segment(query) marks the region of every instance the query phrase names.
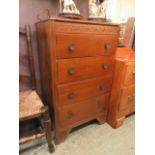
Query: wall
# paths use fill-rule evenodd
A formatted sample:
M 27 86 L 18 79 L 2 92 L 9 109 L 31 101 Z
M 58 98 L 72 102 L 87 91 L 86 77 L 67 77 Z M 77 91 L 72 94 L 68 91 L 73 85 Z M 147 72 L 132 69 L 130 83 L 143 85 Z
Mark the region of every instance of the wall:
M 135 0 L 109 0 L 108 16 L 108 17 L 112 19 L 113 22 L 126 22 L 128 17 L 134 17 L 135 15 Z

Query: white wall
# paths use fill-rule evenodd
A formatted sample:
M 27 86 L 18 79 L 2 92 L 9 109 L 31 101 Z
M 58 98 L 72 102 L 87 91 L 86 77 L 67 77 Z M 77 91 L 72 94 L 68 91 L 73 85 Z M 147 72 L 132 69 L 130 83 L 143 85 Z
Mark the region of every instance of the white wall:
M 132 17 L 135 16 L 135 0 L 109 0 L 109 3 L 107 13 L 107 18 L 113 19 L 111 20 L 114 22 L 126 22 L 128 17 Z

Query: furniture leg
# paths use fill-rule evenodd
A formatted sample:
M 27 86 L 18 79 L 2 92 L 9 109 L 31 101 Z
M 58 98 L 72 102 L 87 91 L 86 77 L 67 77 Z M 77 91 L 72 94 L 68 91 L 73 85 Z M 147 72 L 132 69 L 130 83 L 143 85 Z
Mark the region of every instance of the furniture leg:
M 99 123 L 100 124 L 104 124 L 106 120 L 106 119 L 105 115 L 101 115 L 96 118 Z
M 46 106 L 45 112 L 43 114 L 43 121 L 45 133 L 46 133 L 46 137 L 48 145 L 49 151 L 50 153 L 54 152 L 55 149 L 54 148 L 53 144 L 51 142 L 51 121 L 49 115 L 48 109 Z
M 123 117 L 112 120 L 108 120 L 108 124 L 114 128 L 118 128 L 119 127 L 123 124 L 125 117 L 124 115 Z

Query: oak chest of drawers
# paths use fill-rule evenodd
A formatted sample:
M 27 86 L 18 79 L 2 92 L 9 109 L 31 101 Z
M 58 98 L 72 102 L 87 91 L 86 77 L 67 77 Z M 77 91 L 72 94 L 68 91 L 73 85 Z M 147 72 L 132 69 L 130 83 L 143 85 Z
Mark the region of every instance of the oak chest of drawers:
M 107 118 L 107 122 L 114 128 L 121 126 L 126 116 L 134 112 L 135 110 L 135 64 L 134 53 L 133 49 L 129 48 L 121 48 L 117 50 L 117 52 L 115 62 L 115 66 L 113 80 L 112 88 L 111 92 L 111 96 L 110 98 Z
M 38 40 L 40 65 L 42 85 L 43 100 L 49 105 L 54 114 L 55 130 L 55 141 L 57 144 L 61 142 L 65 138 L 72 128 L 84 123 L 93 119 L 97 119 L 100 123 L 104 123 L 106 119 L 107 113 L 107 108 L 109 99 L 109 95 L 111 88 L 113 71 L 114 63 L 114 59 L 113 59 L 118 40 L 118 35 L 119 29 L 118 25 L 114 24 L 94 22 L 78 20 L 56 19 L 52 19 L 43 21 L 36 24 L 37 28 L 37 34 Z

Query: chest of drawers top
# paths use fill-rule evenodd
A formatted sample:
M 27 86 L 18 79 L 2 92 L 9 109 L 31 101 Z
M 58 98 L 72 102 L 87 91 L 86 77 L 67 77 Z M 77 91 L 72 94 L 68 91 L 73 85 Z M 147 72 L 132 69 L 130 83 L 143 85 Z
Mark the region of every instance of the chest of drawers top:
M 103 34 L 115 34 L 119 32 L 118 24 L 111 23 L 99 22 L 92 21 L 86 20 L 76 20 L 66 19 L 56 18 L 52 18 L 54 19 L 50 19 L 38 22 L 37 25 L 41 23 L 50 23 L 50 24 L 54 23 L 55 24 L 54 28 L 55 27 L 56 32 L 60 32 L 77 33 L 93 33 L 98 34 L 96 33 Z

